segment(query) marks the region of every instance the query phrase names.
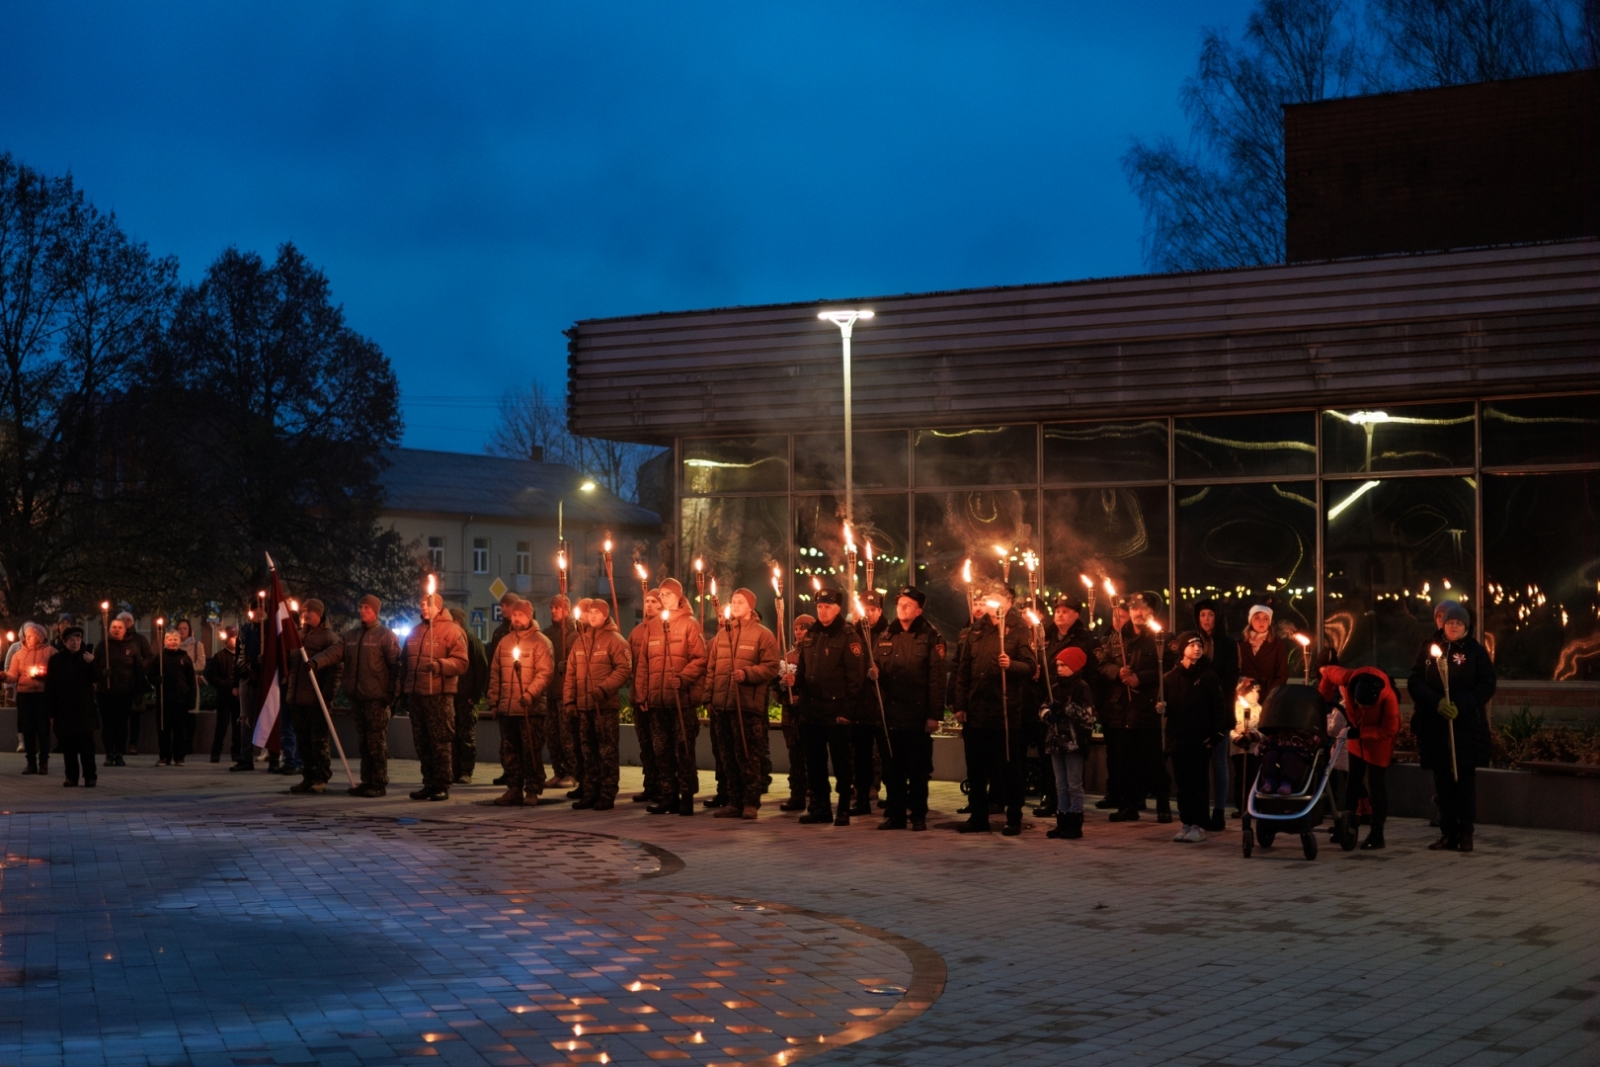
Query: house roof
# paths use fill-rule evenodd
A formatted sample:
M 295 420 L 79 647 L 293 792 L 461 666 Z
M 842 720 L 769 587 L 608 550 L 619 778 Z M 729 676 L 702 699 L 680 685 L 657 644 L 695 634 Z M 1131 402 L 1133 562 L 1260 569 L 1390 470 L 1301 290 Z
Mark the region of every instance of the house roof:
M 570 524 L 626 527 L 659 526 L 658 514 L 620 499 L 601 485 L 586 493 L 578 488 L 589 478 L 570 466 L 476 454 L 401 448 L 384 453 L 389 465 L 379 478 L 385 492 L 385 511 L 515 519 L 555 524 L 559 503 L 564 502 L 564 520 Z

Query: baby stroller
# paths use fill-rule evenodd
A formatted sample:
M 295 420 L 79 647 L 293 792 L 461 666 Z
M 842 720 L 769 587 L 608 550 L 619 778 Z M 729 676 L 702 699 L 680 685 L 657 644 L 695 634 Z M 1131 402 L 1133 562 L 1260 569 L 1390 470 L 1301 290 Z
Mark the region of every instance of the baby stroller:
M 1343 819 L 1329 790 L 1330 769 L 1339 757 L 1345 740 L 1330 741 L 1327 737 L 1327 708 L 1315 686 L 1285 685 L 1274 691 L 1260 714 L 1261 730 L 1284 729 L 1313 732 L 1323 740 L 1315 751 L 1305 782 L 1296 783 L 1290 796 L 1262 791 L 1259 771 L 1246 797 L 1241 819 L 1243 856 L 1249 858 L 1256 844 L 1269 848 L 1278 834 L 1298 833 L 1306 860 L 1315 860 L 1318 848 L 1314 830 L 1323 823 L 1325 805 L 1339 821 Z

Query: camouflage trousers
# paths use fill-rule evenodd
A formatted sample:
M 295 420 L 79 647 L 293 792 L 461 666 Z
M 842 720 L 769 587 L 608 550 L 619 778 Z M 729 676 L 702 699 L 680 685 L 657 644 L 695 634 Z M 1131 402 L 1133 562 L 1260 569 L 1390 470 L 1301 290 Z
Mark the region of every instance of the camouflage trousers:
M 659 781 L 659 796 L 692 795 L 698 792 L 698 774 L 695 756 L 695 744 L 699 731 L 699 720 L 694 707 L 688 706 L 681 709 L 672 706 L 651 710 L 654 717 L 652 740 Z
M 615 801 L 619 782 L 619 715 L 617 711 L 591 710 L 579 711 L 579 717 L 583 776 L 579 783 L 582 799 Z
M 789 711 L 781 727 L 789 761 L 788 784 L 791 797 L 803 799 L 807 796 L 808 782 L 806 756 L 806 747 L 801 738 L 799 724 L 793 713 Z
M 726 766 L 727 754 L 723 744 L 723 733 L 717 726 L 719 711 L 708 708 L 709 713 L 707 723 L 710 736 L 715 784 L 715 796 L 722 798 L 730 798 L 728 767 Z
M 387 757 L 387 730 L 391 711 L 385 702 L 372 700 L 356 700 L 352 704 L 360 762 L 360 782 L 364 784 L 386 789 L 388 782 Z
M 307 781 L 326 784 L 331 778 L 331 758 L 328 728 L 321 707 L 297 705 L 292 708 L 291 718 L 298 749 L 298 755 L 303 777 Z
M 500 716 L 498 720 L 500 735 L 500 759 L 507 788 L 521 790 L 528 796 L 537 796 L 545 788 L 546 778 L 541 755 L 546 739 L 546 724 L 544 715 L 526 716 Z
M 408 700 L 413 739 L 421 765 L 423 784 L 427 787 L 447 790 L 452 782 L 453 750 L 455 719 L 452 694 L 421 695 L 413 693 Z
M 640 755 L 640 762 L 643 775 L 643 792 L 652 798 L 660 795 L 661 776 L 654 748 L 654 737 L 660 712 L 654 709 L 642 708 L 636 705 L 633 718 Z
M 475 726 L 477 718 L 474 701 L 462 694 L 458 694 L 453 698 L 455 719 L 452 752 L 453 771 L 456 778 L 471 778 L 475 768 L 477 751 Z
M 766 716 L 764 710 L 715 709 L 712 714 L 712 724 L 723 755 L 726 795 L 729 805 L 747 808 L 759 807 L 766 783 L 762 756 L 767 750 Z
M 580 777 L 577 768 L 579 741 L 576 712 L 569 713 L 560 697 L 563 691 L 561 675 L 559 671 L 552 684 L 550 706 L 546 713 L 546 733 L 551 765 L 551 778 Z

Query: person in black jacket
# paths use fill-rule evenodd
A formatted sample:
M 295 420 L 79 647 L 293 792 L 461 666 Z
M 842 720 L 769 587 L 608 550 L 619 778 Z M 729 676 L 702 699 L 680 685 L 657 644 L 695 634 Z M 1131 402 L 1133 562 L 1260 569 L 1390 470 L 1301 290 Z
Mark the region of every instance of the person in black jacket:
M 476 707 L 488 692 L 490 665 L 487 648 L 468 626 L 466 613 L 461 608 L 451 608 L 449 613 L 467 637 L 469 670 L 460 680 L 454 698 L 455 730 L 452 754 L 454 782 L 458 784 L 470 784 L 475 769 L 477 749 L 475 735 L 477 718 Z
M 1161 749 L 1159 712 L 1155 709 L 1160 679 L 1160 650 L 1147 626 L 1151 613 L 1147 594 L 1136 594 L 1126 602 L 1130 621 L 1116 630 L 1099 649 L 1104 700 L 1099 709 L 1110 757 L 1114 757 L 1118 808 L 1108 821 L 1138 821 L 1145 799 L 1153 789 L 1156 793 L 1158 822 L 1171 823 L 1169 789 Z
M 108 639 L 102 643 L 96 654 L 99 667 L 97 677 L 102 687 L 99 693 L 100 717 L 102 725 L 102 742 L 105 753 L 105 767 L 126 767 L 125 757 L 129 750 L 129 732 L 132 707 L 135 701 L 141 699 L 147 688 L 146 675 L 150 660 L 146 655 L 147 647 L 141 637 L 132 633 L 124 616 L 120 615 L 110 622 Z
M 230 754 L 236 764 L 241 758 L 241 746 L 249 744 L 249 739 L 243 737 L 239 721 L 240 713 L 239 677 L 242 667 L 239 654 L 237 628 L 227 627 L 221 631 L 224 646 L 207 660 L 204 676 L 216 695 L 216 717 L 210 757 L 212 763 L 219 762 L 225 738 L 231 736 Z
M 1046 728 L 1044 747 L 1052 762 L 1057 792 L 1055 811 L 1057 825 L 1045 835 L 1054 839 L 1080 839 L 1083 835 L 1084 800 L 1083 779 L 1095 715 L 1093 692 L 1085 674 L 1089 656 L 1079 644 L 1063 643 L 1045 664 L 1053 673 L 1049 690 L 1050 702 L 1040 713 Z
M 984 600 L 985 616 L 969 628 L 960 664 L 954 706 L 957 720 L 962 723 L 968 762 L 970 816 L 960 828 L 961 833 L 990 832 L 989 803 L 990 789 L 1005 807 L 1006 821 L 1002 834 L 1013 837 L 1021 833 L 1023 792 L 1021 776 L 1026 735 L 1022 727 L 1031 688 L 1037 665 L 1030 627 L 1026 619 L 1012 608 L 1014 595 L 1009 586 L 997 583 Z M 999 620 L 1004 622 L 1004 647 L 999 630 Z
M 1428 849 L 1473 852 L 1476 809 L 1475 770 L 1490 763 L 1490 737 L 1486 706 L 1496 691 L 1497 674 L 1485 648 L 1470 635 L 1470 616 L 1460 604 L 1448 600 L 1439 606 L 1443 621 L 1440 637 L 1420 648 L 1406 685 L 1414 707 L 1410 725 L 1418 741 L 1422 766 L 1432 771 L 1440 812 L 1440 837 Z M 1454 768 L 1451 757 L 1452 733 L 1454 745 Z
M 841 608 L 843 594 L 835 588 L 823 588 L 816 596 L 817 621 L 800 642 L 796 672 L 783 677 L 801 698 L 801 736 L 806 748 L 810 810 L 798 820 L 806 825 L 832 822 L 838 826 L 849 826 L 853 770 L 851 739 L 852 718 L 866 680 L 866 656 L 859 632 L 844 620 Z M 828 766 L 831 757 L 839 801 L 836 817 L 829 804 Z
M 1054 601 L 1052 617 L 1044 622 L 1044 663 L 1047 669 L 1058 662 L 1058 654 L 1069 646 L 1079 648 L 1088 663 L 1093 661 L 1096 642 L 1081 620 L 1083 605 L 1077 599 L 1064 596 Z M 1055 793 L 1047 789 L 1033 815 L 1046 818 L 1056 815 L 1058 810 L 1059 788 Z M 1057 676 L 1051 675 L 1048 686 L 1042 676 L 1036 691 L 1042 700 L 1049 699 Z M 1052 758 L 1042 747 L 1041 752 L 1047 763 L 1054 763 Z M 1093 708 L 1092 694 L 1085 706 Z M 1091 684 L 1087 678 L 1081 678 L 1085 685 Z M 1044 734 L 1048 735 L 1049 729 L 1046 722 Z
M 159 756 L 157 766 L 183 766 L 187 752 L 187 718 L 193 705 L 196 686 L 195 672 L 191 658 L 181 647 L 181 637 L 174 629 L 164 634 L 164 647 L 160 656 L 153 659 L 147 669 L 147 678 L 155 691 L 158 728 Z
M 1204 656 L 1216 674 L 1224 694 L 1231 700 L 1236 690 L 1240 671 L 1237 645 L 1224 626 L 1220 605 L 1214 598 L 1203 598 L 1194 604 L 1195 629 L 1203 641 Z M 1210 776 L 1211 786 L 1211 811 L 1206 830 L 1220 832 L 1226 828 L 1225 811 L 1231 788 L 1230 776 L 1231 762 L 1228 744 L 1213 747 Z
M 1219 745 L 1232 725 L 1231 708 L 1216 673 L 1204 655 L 1204 636 L 1194 630 L 1178 636 L 1181 659 L 1164 677 L 1165 701 L 1157 706 L 1164 716 L 1166 752 L 1170 755 L 1177 787 L 1179 814 L 1182 829 L 1172 840 L 1187 843 L 1204 842 L 1207 819 L 1208 776 L 1212 750 Z
M 906 829 L 908 815 L 912 831 L 926 831 L 928 784 L 932 771 L 932 735 L 942 721 L 945 689 L 946 647 L 942 635 L 922 616 L 926 595 L 913 585 L 901 588 L 896 599 L 896 619 L 877 634 L 874 655 L 875 666 L 868 670 L 880 683 L 889 730 L 889 750 L 885 770 L 887 793 L 886 818 L 878 830 Z
M 61 747 L 65 772 L 64 786 L 73 787 L 79 785 L 80 769 L 84 786 L 93 787 L 97 782 L 93 734 L 100 718 L 96 690 L 101 678 L 101 670 L 93 654 L 83 650 L 83 630 L 76 626 L 69 626 L 60 634 L 63 651 L 52 657 L 45 679 L 44 699 Z
M 869 681 L 863 688 L 852 728 L 852 753 L 855 775 L 851 815 L 870 816 L 880 780 L 888 773 L 887 765 L 886 736 L 883 725 L 886 713 L 880 711 L 877 693 Z M 888 616 L 884 613 L 882 596 L 875 591 L 867 591 L 859 597 L 864 615 L 854 624 L 863 637 L 865 647 L 875 655 L 875 646 L 890 624 Z

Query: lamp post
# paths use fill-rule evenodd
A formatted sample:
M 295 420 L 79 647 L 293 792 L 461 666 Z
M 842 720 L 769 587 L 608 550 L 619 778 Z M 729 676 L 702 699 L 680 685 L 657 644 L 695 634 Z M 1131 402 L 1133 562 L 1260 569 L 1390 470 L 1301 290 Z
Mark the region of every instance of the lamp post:
M 569 547 L 564 536 L 564 497 L 558 499 L 557 536 L 557 553 L 559 588 L 560 593 L 564 596 L 568 593 L 568 562 L 570 558 Z M 585 478 L 576 490 L 584 494 L 592 493 L 596 488 L 596 483 L 591 479 Z
M 845 491 L 845 521 L 853 524 L 853 464 L 851 343 L 854 324 L 859 320 L 872 320 L 876 315 L 871 309 L 845 309 L 817 313 L 819 320 L 832 322 L 840 329 L 842 344 Z

